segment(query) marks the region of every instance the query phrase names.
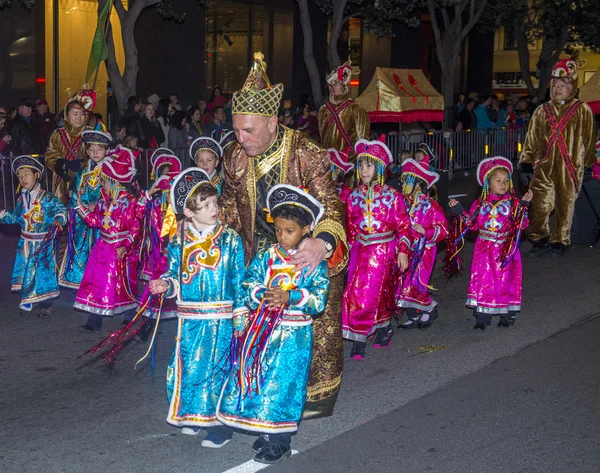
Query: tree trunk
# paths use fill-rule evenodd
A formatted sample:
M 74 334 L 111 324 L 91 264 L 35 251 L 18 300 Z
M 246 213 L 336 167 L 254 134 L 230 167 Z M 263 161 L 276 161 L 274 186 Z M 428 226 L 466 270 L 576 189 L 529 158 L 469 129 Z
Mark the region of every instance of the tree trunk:
M 307 0 L 297 0 L 298 5 L 300 12 L 300 21 L 302 26 L 303 36 L 303 55 L 306 67 L 309 75 L 314 103 L 317 109 L 324 103 L 324 101 L 318 69 L 314 55 L 313 44 L 313 35 Z
M 529 46 L 526 35 L 525 36 L 523 25 L 515 25 L 515 33 L 517 44 L 519 61 L 521 76 L 527 86 L 529 94 L 533 96 L 536 94 L 536 90 L 531 79 L 530 60 Z
M 338 51 L 338 44 L 344 22 L 344 13 L 347 2 L 347 0 L 333 0 L 332 27 L 330 41 L 328 47 L 328 61 L 331 71 L 342 64 Z

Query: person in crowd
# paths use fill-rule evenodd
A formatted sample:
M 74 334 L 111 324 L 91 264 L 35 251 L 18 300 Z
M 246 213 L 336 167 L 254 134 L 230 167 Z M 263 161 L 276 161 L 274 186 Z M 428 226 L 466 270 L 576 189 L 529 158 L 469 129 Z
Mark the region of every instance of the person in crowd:
M 182 111 L 183 109 L 179 102 L 179 100 L 177 94 L 173 93 L 169 94 L 169 100 L 171 107 L 171 114 L 175 113 L 177 111 Z
M 6 114 L 0 113 L 0 154 L 3 154 L 8 145 L 12 141 L 12 136 L 8 132 L 6 125 L 7 121 Z
M 348 148 L 342 151 L 339 151 L 332 148 L 328 150 L 331 163 L 332 175 L 332 179 L 336 185 L 340 199 L 345 205 L 348 198 L 353 189 L 346 184 L 347 178 L 346 179 L 347 174 L 354 170 L 354 166 L 349 161 L 349 150 Z
M 40 99 L 36 101 L 36 110 L 40 126 L 41 139 L 42 149 L 45 150 L 49 143 L 50 137 L 57 126 L 55 119 L 55 115 L 49 111 L 48 104 L 45 99 Z
M 476 101 L 472 98 L 466 100 L 464 109 L 460 113 L 458 118 L 461 123 L 464 130 L 474 129 L 478 129 L 477 117 L 474 111 L 476 105 Z
M 474 112 L 477 118 L 477 128 L 485 130 L 496 128 L 496 124 L 489 117 L 488 111 L 491 106 L 494 98 L 490 95 L 486 95 L 488 96 L 484 96 L 482 102 L 476 107 Z
M 109 149 L 113 149 L 120 145 L 124 145 L 127 136 L 126 131 L 127 133 L 126 127 L 123 123 L 119 122 L 114 128 L 111 134 L 112 138 L 112 141 Z
M 218 171 L 218 165 L 223 156 L 223 150 L 219 142 L 212 138 L 205 137 L 195 139 L 190 146 L 189 154 L 196 167 L 201 169 L 209 176 L 211 184 L 216 188 L 221 196 L 223 183 L 223 173 Z
M 449 204 L 452 211 L 457 216 L 456 223 L 478 233 L 473 255 L 466 306 L 473 309 L 475 320 L 474 329 L 483 330 L 490 324 L 493 315 L 500 316 L 498 327 L 509 327 L 515 323 L 517 314 L 521 310 L 522 290 L 522 268 L 519 242 L 521 234 L 528 224 L 528 207 L 533 194 L 530 189 L 520 201 L 516 196 L 512 183 L 513 164 L 507 159 L 499 156 L 482 160 L 477 169 L 477 181 L 482 188 L 482 195 L 473 203 L 468 214 L 456 199 L 450 199 Z M 465 235 L 461 230 L 451 230 L 447 248 L 447 261 L 452 263 L 451 257 L 456 264 L 457 253 L 462 247 L 462 241 L 456 242 L 456 235 Z
M 302 240 L 309 235 L 324 214 L 322 203 L 300 188 L 280 183 L 273 187 L 267 195 L 267 208 L 272 220 L 277 242 L 256 255 L 249 266 L 244 279 L 245 301 L 253 314 L 244 325 L 244 329 L 233 342 L 243 348 L 232 360 L 233 371 L 228 378 L 218 405 L 217 419 L 231 428 L 239 428 L 262 434 L 253 444 L 254 460 L 260 463 L 273 464 L 290 457 L 292 435 L 297 431 L 304 407 L 313 346 L 312 321 L 325 311 L 330 287 L 327 263 L 322 260 L 314 269 L 300 268 L 292 264 L 290 258 Z M 272 329 L 264 328 L 270 318 L 275 321 Z M 259 372 L 252 368 L 256 363 L 260 366 Z
M 201 121 L 203 124 L 207 124 L 211 122 L 212 118 L 212 114 L 208 111 L 208 104 L 207 99 L 203 98 L 198 100 L 198 107 L 200 111 L 201 115 Z
M 153 104 L 148 103 L 143 106 L 143 116 L 141 120 L 143 132 L 145 140 L 140 143 L 141 147 L 145 149 L 155 149 L 159 148 L 161 143 L 165 142 L 165 138 L 161 124 L 158 122 L 155 111 L 155 108 Z
M 111 151 L 109 158 L 102 163 L 99 178 L 102 184 L 101 196 L 94 208 L 83 203 L 81 196 L 77 195 L 77 205 L 76 210 L 89 227 L 100 229 L 100 237 L 92 248 L 75 300 L 74 308 L 89 313 L 87 322 L 80 328 L 82 332 L 92 333 L 101 331 L 103 317 L 123 314 L 124 322 L 132 321 L 137 304 L 133 297 L 137 292 L 138 241 L 140 234 L 140 223 L 136 215 L 137 190 L 131 184 L 136 172 L 134 154 L 128 149 L 120 147 Z
M 156 116 L 156 119 L 160 126 L 164 136 L 164 141 L 158 145 L 162 148 L 169 148 L 168 136 L 169 132 L 169 127 L 171 112 L 171 105 L 168 99 L 160 99 L 157 105 L 155 116 Z
M 69 217 L 67 249 L 63 256 L 59 274 L 59 285 L 71 289 L 78 289 L 80 285 L 92 248 L 96 243 L 100 233 L 99 228 L 89 228 L 76 210 L 79 200 L 86 206 L 95 206 L 101 196 L 101 184 L 100 173 L 102 164 L 108 153 L 112 140 L 111 136 L 100 131 L 86 130 L 81 134 L 85 152 L 89 158 L 86 164 L 81 167 L 74 177 L 69 204 Z
M 224 108 L 221 106 L 213 107 L 212 112 L 213 120 L 208 124 L 204 126 L 204 136 L 210 137 L 219 142 L 221 139 L 229 130 L 226 123 L 226 118 Z
M 187 122 L 189 125 L 189 137 L 193 140 L 205 135 L 205 127 L 208 126 L 203 124 L 202 117 L 200 110 L 197 106 L 190 106 L 187 111 Z
M 146 103 L 151 104 L 154 106 L 155 110 L 157 109 L 158 104 L 161 99 L 157 94 L 153 94 L 149 96 L 148 95 L 146 102 Z
M 498 113 L 500 108 L 498 96 L 496 94 L 492 94 L 491 97 L 491 102 L 487 108 L 488 116 L 491 122 L 496 123 L 498 123 Z
M 393 333 L 390 322 L 393 310 L 397 278 L 395 271 L 396 260 L 401 272 L 408 268 L 408 256 L 410 244 L 410 221 L 401 194 L 384 183 L 386 168 L 393 158 L 382 137 L 377 141 L 359 140 L 356 145 L 357 165 L 357 185 L 346 201 L 346 229 L 350 251 L 347 283 L 342 302 L 342 323 L 343 337 L 354 342 L 349 357 L 358 360 L 364 360 L 367 338 L 374 333 L 374 346 L 379 349 L 391 346 Z
M 11 147 L 12 154 L 16 156 L 23 155 L 40 154 L 42 150 L 41 137 L 38 124 L 32 116 L 33 110 L 33 106 L 31 102 L 26 99 L 22 99 L 19 103 L 16 116 L 10 121 L 9 132 L 12 138 Z
M 218 221 L 218 192 L 210 183 L 208 176 L 201 169 L 189 168 L 175 178 L 170 195 L 171 206 L 175 213 L 184 217 L 180 231 L 170 240 L 168 248 L 168 270 L 158 279 L 152 280 L 149 286 L 152 293 L 176 300 L 179 316 L 176 344 L 167 373 L 167 392 L 169 403 L 167 422 L 181 428 L 183 434 L 197 435 L 202 427 L 209 431 L 200 445 L 210 448 L 220 448 L 229 442 L 233 432 L 217 419 L 218 402 L 229 371 L 230 346 L 235 331 L 238 335 L 243 331 L 247 312 L 242 284 L 245 272 L 244 253 L 241 238 L 235 231 Z M 195 250 L 199 245 L 207 249 L 200 252 Z M 180 268 L 195 268 L 184 273 Z
M 208 108 L 209 112 L 212 112 L 213 108 L 217 106 L 223 107 L 227 101 L 227 97 L 223 94 L 222 90 L 218 85 L 213 88 L 212 96 L 208 104 Z
M 455 111 L 457 117 L 461 112 L 462 112 L 465 107 L 466 103 L 466 97 L 464 93 L 460 93 L 458 96 L 458 100 L 456 105 L 456 109 Z
M 57 259 L 58 255 L 58 238 L 67 221 L 67 212 L 65 207 L 55 195 L 41 188 L 40 180 L 45 167 L 34 158 L 24 155 L 16 158 L 12 163 L 12 171 L 16 174 L 21 190 L 14 211 L 0 210 L 0 224 L 18 224 L 21 228 L 21 236 L 17 245 L 16 257 L 11 280 L 11 290 L 20 293 L 19 310 L 23 313 L 31 313 L 35 308 L 40 316 L 47 317 L 53 313 L 52 300 L 59 296 Z
M 535 110 L 530 123 L 520 159 L 521 182 L 529 183 L 534 195 L 531 207 L 532 218 L 528 236 L 534 245 L 531 251 L 531 256 L 541 256 L 549 252 L 558 257 L 564 255 L 570 244 L 571 232 L 575 203 L 582 188 L 582 183 L 591 177 L 593 167 L 596 161 L 595 156 L 596 134 L 594 128 L 594 114 L 588 105 L 577 99 L 578 65 L 573 58 L 565 58 L 557 62 L 552 71 L 550 94 L 550 101 Z M 551 228 L 550 221 L 551 213 L 553 217 Z
M 137 138 L 139 144 L 144 144 L 146 141 L 141 115 L 142 107 L 142 101 L 136 96 L 132 96 L 128 98 L 127 105 L 127 109 L 124 114 L 124 122 L 127 129 L 127 135 L 132 136 Z
M 168 139 L 171 150 L 177 151 L 188 147 L 191 141 L 190 136 L 191 136 L 190 131 L 191 128 L 187 120 L 186 114 L 182 111 L 177 111 L 171 116 L 170 121 Z
M 438 315 L 437 302 L 431 299 L 429 281 L 436 262 L 437 249 L 436 244 L 446 239 L 448 224 L 443 210 L 436 200 L 429 197 L 429 191 L 439 179 L 440 175 L 430 169 L 429 155 L 419 162 L 409 159 L 402 164 L 402 195 L 411 221 L 410 238 L 409 270 L 401 274 L 396 297 L 397 306 L 407 311 L 408 319 L 398 327 L 405 329 L 419 328 L 426 329 L 430 327 Z
M 94 91 L 85 86 L 80 91 L 68 100 L 64 110 L 64 126 L 55 130 L 51 137 L 45 156 L 45 162 L 47 167 L 54 172 L 52 187 L 52 192 L 66 205 L 69 200 L 69 184 L 75 174 L 87 160 L 81 150 L 82 143 L 81 134 L 84 130 L 87 122 L 87 117 L 95 104 L 96 98 Z
M 319 128 L 318 113 L 316 109 L 311 102 L 305 105 L 304 110 L 302 114 L 299 118 L 296 124 L 296 128 L 301 131 L 305 133 L 310 137 L 315 140 L 319 140 Z M 351 154 L 353 154 L 353 150 L 351 150 Z

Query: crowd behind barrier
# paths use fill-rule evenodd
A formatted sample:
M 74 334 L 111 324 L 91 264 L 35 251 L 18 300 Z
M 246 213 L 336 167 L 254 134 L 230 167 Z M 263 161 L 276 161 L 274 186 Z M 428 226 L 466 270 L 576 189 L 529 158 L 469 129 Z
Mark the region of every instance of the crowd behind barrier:
M 476 167 L 481 160 L 491 156 L 502 155 L 514 162 L 518 160 L 525 136 L 525 129 L 492 129 L 490 130 L 476 130 L 441 132 L 442 131 L 391 135 L 387 136 L 387 144 L 395 160 L 399 161 L 401 152 L 406 149 L 411 154 L 418 149 L 420 143 L 427 143 L 436 157 L 433 164 L 439 171 L 447 171 L 451 180 L 453 171 L 472 168 Z M 14 157 L 1 157 L 0 208 L 10 210 L 14 208 L 18 195 L 17 188 L 19 183 L 11 170 L 11 164 Z M 138 170 L 137 180 L 141 188 L 146 189 L 151 179 L 151 169 L 150 158 L 154 150 L 150 149 L 141 151 L 137 164 Z M 191 166 L 192 161 L 189 155 L 189 151 L 186 147 L 172 150 L 180 159 L 184 168 Z M 47 167 L 41 181 L 45 189 L 51 189 L 52 173 Z M 37 158 L 44 162 L 44 155 Z

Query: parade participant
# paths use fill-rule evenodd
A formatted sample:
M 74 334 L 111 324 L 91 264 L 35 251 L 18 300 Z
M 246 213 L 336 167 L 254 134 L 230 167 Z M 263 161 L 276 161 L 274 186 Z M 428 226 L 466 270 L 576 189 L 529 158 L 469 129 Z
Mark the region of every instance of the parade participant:
M 236 136 L 234 131 L 230 131 L 224 135 L 223 136 L 220 141 L 220 145 L 223 151 L 223 156 L 227 152 L 231 145 L 235 144 L 237 140 Z
M 464 232 L 450 231 L 450 237 L 456 242 L 455 234 L 463 236 L 467 229 L 479 232 L 475 245 L 471 268 L 471 274 L 466 305 L 473 309 L 476 322 L 473 328 L 483 330 L 490 324 L 492 315 L 500 315 L 498 327 L 508 327 L 515 323 L 517 313 L 521 310 L 522 286 L 522 268 L 519 244 L 522 232 L 528 225 L 527 208 L 533 194 L 530 189 L 520 200 L 516 197 L 511 176 L 513 169 L 511 162 L 502 156 L 484 159 L 479 165 L 477 171 L 477 181 L 483 189 L 480 198 L 474 202 L 468 214 L 456 199 L 450 199 L 449 204 L 454 214 L 459 216 L 465 227 Z M 456 254 L 460 250 L 453 241 L 448 241 L 447 253 Z
M 80 135 L 85 146 L 85 151 L 89 159 L 77 172 L 74 178 L 72 192 L 69 201 L 69 218 L 67 251 L 64 253 L 60 270 L 59 285 L 67 288 L 78 289 L 82 279 L 92 247 L 97 241 L 99 234 L 99 229 L 88 227 L 76 210 L 78 198 L 87 206 L 94 206 L 100 198 L 102 185 L 100 179 L 101 164 L 108 153 L 112 139 L 111 135 L 99 131 L 87 130 Z
M 235 231 L 218 222 L 218 194 L 205 172 L 197 168 L 190 168 L 182 173 L 174 180 L 170 195 L 171 206 L 176 214 L 185 215 L 180 232 L 169 243 L 168 269 L 159 279 L 150 281 L 150 291 L 155 295 L 164 293 L 167 298 L 176 298 L 179 320 L 175 348 L 167 372 L 167 392 L 170 404 L 167 422 L 182 428 L 182 434 L 196 435 L 201 428 L 208 428 L 208 433 L 202 443 L 203 447 L 220 448 L 231 439 L 232 430 L 222 425 L 216 417 L 217 403 L 228 373 L 230 347 L 234 331 L 243 329 L 247 311 L 242 283 L 245 271 L 244 255 L 241 238 Z
M 207 137 L 200 137 L 193 141 L 190 147 L 189 153 L 191 158 L 195 163 L 197 167 L 205 171 L 211 180 L 211 184 L 216 187 L 220 194 L 222 193 L 223 181 L 223 174 L 217 170 L 220 161 L 223 156 L 223 150 L 217 140 Z
M 266 67 L 261 53 L 256 53 L 253 67 L 243 88 L 235 93 L 233 99 L 233 126 L 238 143 L 231 146 L 223 162 L 224 184 L 221 200 L 222 212 L 225 221 L 242 236 L 247 263 L 256 254 L 276 241 L 275 234 L 266 217 L 267 195 L 273 186 L 281 183 L 307 187 L 310 194 L 321 202 L 325 210 L 324 215 L 315 228 L 312 238 L 305 238 L 300 244 L 300 249 L 292 258 L 292 263 L 315 269 L 327 257 L 330 271 L 330 294 L 326 311 L 313 325 L 314 348 L 304 418 L 331 415 L 341 381 L 343 353 L 340 319 L 340 304 L 343 288 L 343 272 L 347 259 L 346 239 L 342 221 L 343 207 L 331 177 L 331 167 L 328 154 L 301 132 L 292 130 L 278 124 L 277 112 L 283 90 L 283 84 L 271 85 L 266 74 Z
M 322 205 L 305 190 L 288 185 L 275 185 L 267 196 L 268 211 L 273 223 L 277 243 L 266 248 L 256 255 L 247 269 L 244 284 L 247 305 L 253 312 L 247 324 L 245 334 L 234 341 L 240 347 L 219 403 L 217 418 L 228 426 L 262 434 L 252 445 L 256 462 L 271 464 L 279 462 L 291 456 L 291 435 L 297 431 L 305 402 L 312 348 L 311 321 L 325 311 L 329 291 L 328 264 L 322 260 L 312 272 L 306 267 L 301 269 L 291 262 L 290 256 L 297 251 L 299 243 L 308 236 L 325 212 Z
M 346 175 L 354 169 L 354 167 L 349 161 L 349 148 L 347 148 L 343 151 L 339 151 L 335 149 L 331 148 L 328 151 L 331 163 L 332 178 L 337 187 L 340 200 L 345 203 L 352 190 L 345 182 Z
M 384 142 L 359 140 L 354 149 L 357 155 L 356 176 L 358 184 L 348 198 L 346 205 L 346 229 L 351 250 L 348 271 L 348 282 L 342 299 L 342 321 L 343 337 L 353 341 L 350 358 L 364 360 L 367 337 L 375 333 L 374 345 L 378 348 L 390 347 L 393 335 L 390 323 L 391 316 L 393 311 L 397 277 L 395 273 L 395 260 L 402 272 L 408 267 L 409 235 L 410 222 L 401 194 L 384 183 L 385 171 L 392 158 L 391 154 Z
M 93 210 L 78 199 L 76 210 L 88 226 L 100 229 L 100 237 L 92 249 L 74 304 L 74 308 L 90 313 L 86 324 L 80 328 L 85 332 L 96 332 L 101 330 L 103 317 L 122 313 L 125 321 L 130 321 L 135 316 L 137 284 L 137 265 L 138 259 L 137 248 L 140 230 L 140 222 L 136 216 L 137 196 L 131 182 L 136 173 L 135 160 L 132 152 L 126 148 L 118 147 L 110 153 L 110 159 L 106 159 L 102 164 L 100 176 L 102 184 L 101 197 Z
M 590 170 L 595 162 L 595 146 L 594 115 L 589 106 L 576 98 L 577 94 L 578 67 L 575 59 L 567 58 L 559 61 L 553 68 L 550 92 L 551 100 L 536 109 L 531 119 L 520 159 L 521 181 L 530 186 L 534 196 L 531 206 L 531 222 L 528 232 L 528 237 L 533 243 L 531 256 L 540 256 L 549 252 L 560 257 L 568 250 L 575 203 L 583 183 L 591 174 Z M 552 230 L 548 221 L 553 213 Z
M 65 204 L 69 202 L 68 184 L 85 161 L 87 161 L 87 157 L 83 157 L 80 149 L 82 143 L 81 134 L 85 128 L 88 118 L 88 114 L 96 104 L 96 94 L 85 84 L 77 94 L 69 99 L 65 107 L 64 126 L 54 131 L 50 138 L 49 144 L 45 154 L 46 166 L 54 172 L 52 184 L 52 192 Z
M 409 269 L 402 274 L 396 297 L 398 307 L 405 309 L 408 315 L 408 320 L 399 326 L 404 329 L 418 328 L 423 329 L 429 328 L 438 315 L 437 302 L 431 298 L 428 284 L 435 265 L 437 250 L 436 244 L 446 238 L 448 232 L 447 227 L 447 221 L 443 210 L 439 204 L 429 196 L 429 191 L 440 177 L 437 173 L 430 171 L 429 156 L 425 156 L 420 162 L 410 159 L 405 160 L 402 167 L 402 194 L 411 219 Z M 421 312 L 420 317 L 417 311 Z
M 13 211 L 0 210 L 0 224 L 18 224 L 21 228 L 21 236 L 17 246 L 16 257 L 11 280 L 11 291 L 19 291 L 21 299 L 19 305 L 21 313 L 31 312 L 35 308 L 39 309 L 38 314 L 46 318 L 52 314 L 52 299 L 59 296 L 58 277 L 56 262 L 60 232 L 66 223 L 66 208 L 55 196 L 41 188 L 40 181 L 44 168 L 40 162 L 29 156 L 21 156 L 13 160 L 12 169 L 18 179 L 21 192 Z
M 419 163 L 426 160 L 429 171 L 435 173 L 435 168 L 433 165 L 435 158 L 434 154 L 430 147 L 425 143 L 421 143 L 417 149 L 414 154 L 414 160 Z M 439 196 L 437 188 L 434 184 L 429 191 L 429 196 L 432 200 L 437 201 Z
M 349 86 L 352 74 L 351 62 L 349 61 L 341 66 L 334 69 L 327 78 L 327 84 L 329 92 L 329 101 L 319 109 L 318 120 L 321 143 L 323 147 L 341 150 L 347 147 L 351 149 L 350 159 L 353 165 L 355 156 L 353 152 L 356 142 L 360 139 L 370 139 L 370 122 L 366 111 L 356 102 L 350 98 Z

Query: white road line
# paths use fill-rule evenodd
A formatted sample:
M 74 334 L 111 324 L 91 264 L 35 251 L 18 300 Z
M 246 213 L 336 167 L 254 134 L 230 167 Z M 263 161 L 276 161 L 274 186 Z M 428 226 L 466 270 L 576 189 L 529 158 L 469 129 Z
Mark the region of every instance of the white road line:
M 264 464 L 256 462 L 253 460 L 249 460 L 249 461 L 227 470 L 221 473 L 253 473 L 263 469 L 269 466 L 268 464 Z M 298 454 L 298 451 L 292 449 L 292 455 Z

